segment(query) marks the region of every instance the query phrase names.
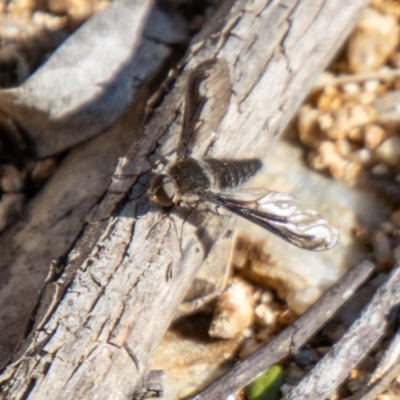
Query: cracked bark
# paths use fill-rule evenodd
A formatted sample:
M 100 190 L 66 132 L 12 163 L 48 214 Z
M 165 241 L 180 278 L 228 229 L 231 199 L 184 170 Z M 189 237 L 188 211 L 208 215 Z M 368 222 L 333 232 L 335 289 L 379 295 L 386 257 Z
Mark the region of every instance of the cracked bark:
M 120 160 L 106 194 L 92 215 L 82 234 L 68 254 L 64 271 L 53 279 L 62 289 L 53 302 L 41 301 L 41 315 L 48 315 L 44 321 L 37 322 L 20 351 L 2 375 L 4 394 L 10 398 L 40 399 L 45 398 L 106 398 L 120 399 L 131 398 L 147 372 L 149 361 L 193 278 L 204 262 L 226 264 L 226 253 L 219 250 L 222 242 L 231 240 L 234 218 L 217 216 L 204 205 L 193 211 L 183 208 L 163 219 L 159 206 L 150 203 L 145 194 L 145 188 L 155 164 L 172 159 L 178 142 L 182 102 L 188 70 L 203 60 L 215 57 L 223 57 L 229 66 L 233 92 L 230 107 L 218 130 L 217 138 L 209 155 L 216 157 L 234 157 L 239 154 L 261 158 L 273 137 L 284 129 L 318 75 L 340 48 L 367 2 L 363 0 L 329 2 L 309 0 L 249 3 L 243 0 L 233 2 L 232 8 L 221 13 L 194 40 L 174 87 L 147 121 L 140 139 L 136 140 L 127 155 Z
M 119 111 L 128 108 L 127 91 L 137 100 L 121 120 L 105 132 L 92 140 L 77 146 L 69 152 L 45 186 L 27 205 L 20 220 L 0 235 L 0 367 L 9 358 L 23 332 L 31 311 L 47 276 L 49 282 L 54 281 L 59 273 L 57 264 L 62 264 L 64 255 L 73 247 L 83 228 L 88 214 L 103 196 L 116 165 L 119 157 L 125 154 L 143 117 L 144 106 L 151 90 L 149 79 L 163 64 L 171 53 L 169 42 L 155 46 L 142 31 L 149 21 L 145 17 L 152 9 L 152 0 L 142 1 L 133 0 L 128 3 L 115 4 L 85 23 L 85 29 L 62 45 L 61 52 L 70 55 L 63 58 L 59 53 L 41 68 L 40 74 L 34 74 L 28 84 L 32 91 L 21 87 L 10 90 L 1 91 L 0 108 L 4 109 L 5 97 L 22 96 L 8 105 L 14 112 L 10 118 L 16 118 L 17 114 L 28 115 L 20 109 L 26 108 L 26 102 L 36 104 L 28 94 L 34 92 L 34 98 L 42 97 L 38 104 L 30 109 L 28 120 L 35 116 L 36 129 L 52 136 L 46 145 L 53 146 L 53 152 L 64 150 L 60 145 L 69 129 L 73 130 L 76 139 L 82 133 L 81 140 L 87 139 L 85 125 L 77 123 L 77 119 L 84 118 L 88 124 L 92 120 L 91 132 L 104 130 L 105 125 L 99 126 L 95 113 L 103 114 L 101 110 L 114 97 L 105 95 L 98 83 L 88 79 L 93 85 L 88 84 L 89 91 L 98 91 L 101 97 L 95 97 L 89 102 L 75 95 L 76 102 L 65 102 L 60 93 L 70 87 L 72 94 L 77 89 L 85 91 L 76 76 L 85 76 L 80 63 L 71 63 L 71 53 L 85 65 L 84 71 L 90 64 L 96 66 L 99 51 L 80 59 L 85 47 L 82 37 L 95 42 L 93 49 L 103 50 L 102 36 L 97 29 L 102 20 L 107 20 L 107 28 L 114 33 L 111 42 L 120 43 L 117 38 L 126 35 L 123 29 L 111 28 L 122 21 L 135 27 L 118 49 L 124 57 L 110 57 L 103 66 L 121 72 L 121 64 L 130 66 L 132 85 L 118 73 L 113 74 L 113 94 L 121 93 L 126 102 L 118 102 Z M 55 97 L 54 102 L 50 100 L 51 107 L 44 112 L 42 106 L 49 103 L 47 85 L 56 82 L 51 95 Z M 99 81 L 108 81 L 109 71 L 105 68 L 102 75 L 95 75 Z M 53 126 L 49 128 L 49 120 L 43 117 L 49 113 Z M 62 118 L 66 107 L 70 114 L 68 118 Z M 43 297 L 48 298 L 51 291 L 48 287 Z M 89 107 L 92 114 L 86 118 Z M 127 71 L 122 67 L 122 76 Z M 108 118 L 103 118 L 104 125 Z

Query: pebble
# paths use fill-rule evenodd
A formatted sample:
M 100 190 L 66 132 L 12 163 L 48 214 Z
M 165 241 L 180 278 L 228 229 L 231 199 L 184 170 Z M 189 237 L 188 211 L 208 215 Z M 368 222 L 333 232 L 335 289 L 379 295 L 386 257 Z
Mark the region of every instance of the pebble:
M 392 234 L 392 233 L 395 228 L 396 227 L 392 224 L 396 222 L 393 219 L 392 222 L 387 221 L 383 221 L 383 222 L 379 224 L 379 229 L 381 230 L 388 235 Z M 393 213 L 391 217 L 392 219 L 393 217 Z
M 357 99 L 359 104 L 364 105 L 372 105 L 376 99 L 377 97 L 377 93 L 369 92 L 362 92 Z
M 377 399 L 378 400 L 394 400 L 394 398 L 389 396 L 390 395 L 382 394 L 378 396 Z
M 274 300 L 274 296 L 273 296 L 272 292 L 268 291 L 264 291 L 261 297 L 261 302 L 265 304 L 269 304 L 270 303 Z
M 383 164 L 376 164 L 371 170 L 372 174 L 376 176 L 380 176 L 387 175 L 389 172 L 389 170 L 387 166 Z
M 334 326 L 333 327 L 328 325 L 328 326 L 324 331 L 327 338 L 332 344 L 337 343 L 341 337 L 342 337 L 346 330 L 346 327 L 341 324 L 338 324 Z
M 250 326 L 254 318 L 254 307 L 252 286 L 241 280 L 236 279 L 226 289 L 219 298 L 215 309 L 213 318 L 210 326 L 209 333 L 210 337 L 215 338 L 229 339 L 237 336 Z
M 380 114 L 396 112 L 396 113 L 400 113 L 400 91 L 389 91 L 384 94 L 376 99 L 373 104 L 376 111 Z
M 393 166 L 398 164 L 400 160 L 400 137 L 394 136 L 387 139 L 381 144 L 376 148 L 375 153 L 379 160 L 385 163 Z
M 2 191 L 6 193 L 11 193 L 20 192 L 23 190 L 25 182 L 25 174 L 17 169 L 16 167 L 10 164 L 1 166 L 1 171 L 0 186 Z
M 278 321 L 281 326 L 288 326 L 295 322 L 297 318 L 297 316 L 293 310 L 289 309 L 281 313 L 278 317 Z
M 294 385 L 298 383 L 306 374 L 306 372 L 304 368 L 300 368 L 296 363 L 292 362 L 287 366 L 286 373 L 286 383 L 290 385 Z
M 343 157 L 349 156 L 351 154 L 352 150 L 351 146 L 348 140 L 346 139 L 342 139 L 337 141 L 337 149 L 340 155 Z
M 306 366 L 316 362 L 319 358 L 315 350 L 313 349 L 302 349 L 296 353 L 294 357 L 294 361 L 300 366 Z
M 280 390 L 283 396 L 290 392 L 294 387 L 293 385 L 289 385 L 285 383 L 281 386 Z
M 374 93 L 378 91 L 380 84 L 381 83 L 377 80 L 369 80 L 365 82 L 363 86 L 364 86 L 364 90 L 367 92 L 371 92 Z
M 378 265 L 381 269 L 385 269 L 393 264 L 393 257 L 391 248 L 391 244 L 389 239 L 385 232 L 379 230 L 375 232 L 372 238 L 372 245 L 375 259 Z
M 348 139 L 352 141 L 353 142 L 359 142 L 359 143 L 363 142 L 364 138 L 364 135 L 361 128 L 359 127 L 354 127 L 350 129 L 349 128 L 347 135 Z
M 364 164 L 368 164 L 371 162 L 372 158 L 372 156 L 371 151 L 365 148 L 361 149 L 356 153 L 357 159 L 360 163 Z
M 326 86 L 320 97 L 319 97 L 317 106 L 319 110 L 335 110 L 341 107 L 343 102 L 343 97 L 341 91 L 337 88 L 333 86 Z
M 321 130 L 326 130 L 332 128 L 334 122 L 333 117 L 331 113 L 325 112 L 318 117 L 318 123 Z
M 268 327 L 273 327 L 275 326 L 277 322 L 277 318 L 274 312 L 271 308 L 264 304 L 260 304 L 255 308 L 255 312 L 256 322 L 263 326 Z
M 398 43 L 399 31 L 396 17 L 389 15 L 385 15 L 371 8 L 369 8 L 364 11 L 362 18 L 357 27 L 351 36 L 347 48 L 347 56 L 350 68 L 353 72 L 358 73 L 375 71 L 382 67 L 396 48 Z
M 31 172 L 31 178 L 34 183 L 38 185 L 44 183 L 55 171 L 57 167 L 56 159 L 52 158 L 48 158 L 46 159 L 40 160 L 36 162 Z
M 349 83 L 345 83 L 347 84 L 343 85 L 343 90 L 346 95 L 356 95 L 360 94 L 361 90 L 360 85 L 359 85 L 356 83 L 351 82 Z
M 361 390 L 366 384 L 369 376 L 366 372 L 356 370 L 352 370 L 358 372 L 352 372 L 351 377 L 347 382 L 346 385 L 349 390 L 353 393 L 355 393 Z
M 362 126 L 374 121 L 376 118 L 376 113 L 375 109 L 371 106 L 365 105 L 355 105 L 350 111 L 349 115 L 349 119 L 347 123 L 347 128 L 354 127 Z
M 379 126 L 373 124 L 369 124 L 364 127 L 364 143 L 367 149 L 373 150 L 381 144 L 385 137 L 385 132 L 383 128 Z

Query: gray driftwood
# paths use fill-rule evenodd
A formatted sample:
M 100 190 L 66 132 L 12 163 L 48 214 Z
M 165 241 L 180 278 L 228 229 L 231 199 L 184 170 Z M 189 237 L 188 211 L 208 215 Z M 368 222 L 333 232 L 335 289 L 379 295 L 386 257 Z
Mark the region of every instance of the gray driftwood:
M 251 2 L 239 0 L 216 16 L 194 41 L 181 73 L 173 89 L 146 123 L 142 137 L 120 161 L 106 195 L 79 239 L 69 253 L 64 273 L 45 288 L 35 326 L 27 340 L 24 352 L 9 365 L 2 378 L 7 395 L 11 398 L 41 399 L 46 398 L 69 399 L 73 398 L 120 399 L 131 398 L 147 371 L 150 359 L 195 274 L 205 260 L 212 258 L 220 264 L 227 261 L 218 257 L 218 242 L 223 237 L 228 238 L 232 233 L 234 218 L 219 216 L 200 207 L 195 210 L 182 209 L 163 219 L 160 207 L 150 203 L 145 193 L 147 183 L 155 164 L 173 158 L 180 131 L 182 103 L 188 70 L 202 61 L 214 57 L 223 57 L 228 64 L 234 93 L 228 111 L 219 128 L 210 155 L 219 157 L 256 156 L 262 157 L 272 138 L 284 129 L 318 75 L 340 48 L 366 4 L 367 0 L 341 1 L 289 0 Z

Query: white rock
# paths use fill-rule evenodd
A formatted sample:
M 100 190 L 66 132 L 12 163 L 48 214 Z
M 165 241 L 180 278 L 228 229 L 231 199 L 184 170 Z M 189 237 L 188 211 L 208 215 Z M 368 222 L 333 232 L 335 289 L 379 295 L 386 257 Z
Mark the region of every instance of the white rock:
M 390 165 L 397 165 L 400 160 L 400 137 L 394 136 L 387 139 L 380 145 L 379 145 L 375 151 L 377 156 L 379 160 L 384 162 Z
M 209 335 L 214 338 L 218 338 L 229 339 L 237 336 L 250 326 L 254 317 L 253 307 L 254 307 L 252 288 L 250 285 L 240 280 L 235 280 L 225 291 L 218 300 L 214 315 L 209 331 Z
M 398 43 L 399 30 L 396 17 L 389 15 L 384 15 L 370 8 L 365 10 L 362 18 L 353 34 L 351 36 L 347 49 L 347 54 L 350 66 L 353 72 L 363 72 L 374 71 L 380 68 L 385 63 L 388 58 L 395 50 Z

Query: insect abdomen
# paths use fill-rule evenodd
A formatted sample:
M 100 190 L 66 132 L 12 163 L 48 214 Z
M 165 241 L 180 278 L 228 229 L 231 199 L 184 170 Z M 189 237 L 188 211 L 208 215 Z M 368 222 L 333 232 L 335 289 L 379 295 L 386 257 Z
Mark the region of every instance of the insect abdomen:
M 203 162 L 207 164 L 212 176 L 213 184 L 221 189 L 235 187 L 241 185 L 257 173 L 262 168 L 262 162 L 258 159 L 247 159 L 243 160 L 225 159 L 204 159 Z

